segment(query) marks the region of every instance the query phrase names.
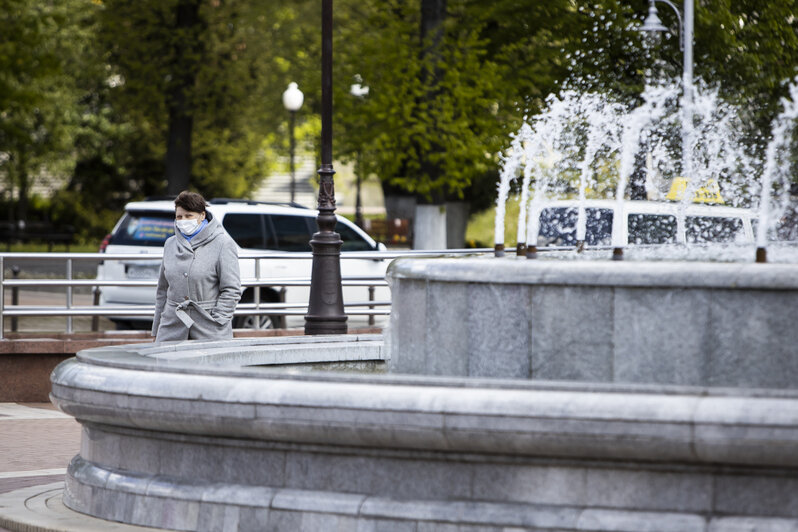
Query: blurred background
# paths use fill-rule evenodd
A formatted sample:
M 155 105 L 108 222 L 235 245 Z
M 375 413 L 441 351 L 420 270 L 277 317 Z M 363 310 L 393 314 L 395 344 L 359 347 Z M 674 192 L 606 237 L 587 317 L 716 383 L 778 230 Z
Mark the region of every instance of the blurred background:
M 8 231 L 25 226 L 63 232 L 72 249 L 94 251 L 113 226 L 128 201 L 176 193 L 187 188 L 212 196 L 286 202 L 292 150 L 296 159 L 297 201 L 313 208 L 320 126 L 320 1 L 303 0 L 0 0 L 0 220 Z M 652 68 L 677 79 L 681 70 L 677 23 L 665 9 L 660 15 L 672 34 L 651 46 L 636 29 L 647 13 L 648 1 L 500 0 L 336 0 L 334 45 L 336 198 L 340 212 L 354 219 L 357 192 L 360 187 L 362 224 L 373 233 L 386 232 L 385 220 L 412 220 L 415 205 L 443 205 L 458 218 L 446 236 L 450 247 L 492 245 L 492 224 L 500 157 L 522 120 L 543 108 L 546 96 L 568 86 L 606 92 L 633 103 Z M 721 88 L 721 96 L 747 109 L 751 150 L 761 150 L 787 81 L 797 74 L 798 42 L 795 1 L 703 0 L 695 6 L 695 76 Z M 304 93 L 304 104 L 294 112 L 286 108 L 281 97 L 291 81 Z M 6 250 L 33 249 L 14 242 L 6 238 Z

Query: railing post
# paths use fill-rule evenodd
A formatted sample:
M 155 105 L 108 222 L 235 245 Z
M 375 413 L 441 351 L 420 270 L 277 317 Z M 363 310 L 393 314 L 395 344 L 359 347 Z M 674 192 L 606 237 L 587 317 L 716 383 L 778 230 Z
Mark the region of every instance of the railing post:
M 260 310 L 260 291 L 261 293 L 260 284 L 260 259 L 256 258 L 255 261 L 255 268 L 256 286 L 254 287 L 253 300 L 255 304 L 255 310 L 258 311 Z M 259 313 L 254 316 L 254 330 L 260 330 L 261 317 Z
M 373 302 L 375 297 L 375 288 L 373 285 L 368 287 L 369 299 L 370 302 Z M 368 323 L 370 326 L 375 324 L 375 317 L 373 314 L 369 314 Z M 373 305 L 369 305 L 369 310 L 374 310 L 375 307 Z
M 12 299 L 11 303 L 14 307 L 18 306 L 19 302 L 19 290 L 17 286 L 12 286 Z M 18 319 L 16 316 L 12 316 L 11 321 L 11 332 L 18 332 Z M 17 280 L 20 270 L 19 266 L 15 265 L 11 267 L 12 274 L 12 278 Z
M 285 286 L 280 288 L 278 298 L 280 303 L 286 303 L 286 293 L 287 291 Z M 287 328 L 287 314 L 282 314 L 278 322 L 279 326 L 283 329 Z M 272 321 L 274 329 L 278 328 L 276 324 Z
M 72 310 L 73 296 L 73 288 L 71 284 L 72 279 L 73 275 L 73 267 L 72 259 L 68 258 L 66 265 L 66 279 L 71 283 L 67 286 L 66 301 L 66 306 L 68 311 Z M 67 318 L 67 334 L 73 334 L 73 320 L 70 314 Z
M 0 254 L 0 340 L 4 339 L 4 314 L 5 310 L 4 293 L 4 257 Z
M 97 285 L 92 287 L 93 297 L 93 306 L 98 308 L 100 300 L 100 289 Z M 91 329 L 92 332 L 97 332 L 99 329 L 99 316 L 95 314 L 92 316 Z

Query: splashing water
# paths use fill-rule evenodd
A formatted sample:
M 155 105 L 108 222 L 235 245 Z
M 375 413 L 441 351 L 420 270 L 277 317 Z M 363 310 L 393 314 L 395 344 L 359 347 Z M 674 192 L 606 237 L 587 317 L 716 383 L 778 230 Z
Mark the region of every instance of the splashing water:
M 606 148 L 609 155 L 613 155 L 619 150 L 621 145 L 619 132 L 617 126 L 622 109 L 618 104 L 606 101 L 593 94 L 584 100 L 585 111 L 589 117 L 588 121 L 589 125 L 584 156 L 580 165 L 579 197 L 579 206 L 577 214 L 576 235 L 577 242 L 584 242 L 586 238 L 587 225 L 585 204 L 587 191 L 593 171 L 593 163 L 599 150 Z
M 766 158 L 762 181 L 759 208 L 759 224 L 757 228 L 756 242 L 758 247 L 763 248 L 766 244 L 768 231 L 771 227 L 775 218 L 771 214 L 772 207 L 771 203 L 772 189 L 776 178 L 779 173 L 782 177 L 783 190 L 782 195 L 785 199 L 782 203 L 781 210 L 785 207 L 788 187 L 786 174 L 783 170 L 790 167 L 785 161 L 791 139 L 791 133 L 798 115 L 798 77 L 789 89 L 790 99 L 783 98 L 782 103 L 783 110 L 772 123 L 772 135 L 766 150 Z
M 645 181 L 645 194 L 651 200 L 664 201 L 666 195 L 677 203 L 676 240 L 685 244 L 685 223 L 689 206 L 711 190 L 717 193 L 717 202 L 740 208 L 756 209 L 760 223 L 756 227 L 756 241 L 761 247 L 766 243 L 768 231 L 789 203 L 788 158 L 792 132 L 798 117 L 798 81 L 798 77 L 789 89 L 790 97 L 782 100 L 783 112 L 773 121 L 771 137 L 766 149 L 764 162 L 757 160 L 752 149 L 744 141 L 745 124 L 736 108 L 721 99 L 717 91 L 695 86 L 691 114 L 689 145 L 682 150 L 683 124 L 679 103 L 680 87 L 675 83 L 646 87 L 637 106 L 632 107 L 613 101 L 605 95 L 565 90 L 558 96 L 549 96 L 544 112 L 528 120 L 512 138 L 511 146 L 503 156 L 495 225 L 495 243 L 504 245 L 504 217 L 511 181 L 522 178 L 517 242 L 537 245 L 540 230 L 540 208 L 547 200 L 577 198 L 575 237 L 577 242 L 584 242 L 587 230 L 586 202 L 590 199 L 614 199 L 611 243 L 616 247 L 626 245 L 620 216 L 633 184 L 639 187 L 641 171 Z M 690 176 L 682 166 L 689 161 Z M 689 156 L 683 161 L 682 152 Z
M 520 167 L 523 155 L 522 145 L 523 139 L 529 137 L 532 132 L 531 127 L 525 122 L 518 133 L 512 137 L 511 145 L 507 153 L 502 156 L 500 178 L 498 185 L 498 194 L 496 210 L 494 242 L 498 245 L 504 245 L 504 221 L 506 210 L 506 203 L 508 199 L 511 182 L 516 178 L 516 173 Z
M 629 178 L 632 173 L 636 157 L 645 128 L 660 121 L 666 113 L 668 108 L 667 103 L 677 95 L 677 89 L 673 86 L 667 87 L 647 87 L 643 94 L 643 103 L 628 114 L 624 119 L 623 133 L 621 142 L 620 169 L 619 179 L 616 188 L 616 206 L 613 216 L 612 247 L 623 247 L 622 233 L 623 229 L 621 219 L 626 188 Z

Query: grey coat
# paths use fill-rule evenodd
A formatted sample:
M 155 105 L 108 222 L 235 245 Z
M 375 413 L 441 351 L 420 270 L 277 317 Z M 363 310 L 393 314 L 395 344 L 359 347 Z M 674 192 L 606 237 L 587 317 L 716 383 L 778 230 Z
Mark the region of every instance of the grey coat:
M 166 240 L 156 295 L 156 306 L 152 330 L 157 342 L 192 339 L 215 340 L 232 338 L 232 316 L 241 295 L 240 275 L 237 246 L 218 221 L 208 213 L 209 224 L 189 242 L 176 228 L 175 235 Z

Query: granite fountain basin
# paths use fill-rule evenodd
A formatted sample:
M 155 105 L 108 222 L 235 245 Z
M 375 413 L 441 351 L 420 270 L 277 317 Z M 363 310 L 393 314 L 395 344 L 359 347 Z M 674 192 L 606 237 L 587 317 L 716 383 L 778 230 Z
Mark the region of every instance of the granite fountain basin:
M 423 530 L 452 529 L 471 531 L 507 528 L 533 530 L 670 530 L 677 531 L 796 530 L 798 517 L 798 391 L 701 387 L 410 375 L 384 373 L 387 352 L 379 336 L 335 337 L 249 339 L 215 344 L 188 342 L 167 346 L 120 346 L 86 351 L 59 366 L 53 374 L 52 402 L 83 423 L 82 449 L 69 465 L 64 500 L 69 508 L 107 520 L 179 530 Z
M 798 328 L 793 325 L 798 311 L 798 264 L 649 260 L 540 260 L 484 258 L 397 259 L 388 270 L 393 305 L 388 338 L 388 354 L 393 372 L 413 374 L 628 383 L 788 389 L 798 388 Z

